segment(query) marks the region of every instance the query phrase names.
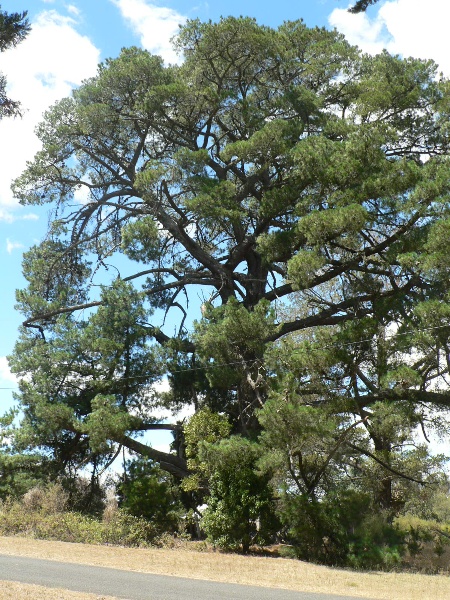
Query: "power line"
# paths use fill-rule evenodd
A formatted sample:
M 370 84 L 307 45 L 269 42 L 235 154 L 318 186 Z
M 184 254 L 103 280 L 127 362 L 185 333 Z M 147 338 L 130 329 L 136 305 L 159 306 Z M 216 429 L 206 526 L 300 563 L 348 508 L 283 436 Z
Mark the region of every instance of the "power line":
M 248 360 L 240 360 L 224 363 L 212 363 L 195 367 L 190 367 L 181 369 L 177 369 L 170 371 L 171 374 L 175 374 L 187 372 L 192 372 L 245 364 L 256 364 L 261 362 L 261 359 L 250 359 Z M 322 346 L 312 346 L 310 351 L 318 351 L 328 349 L 336 346 L 343 347 L 350 347 L 374 341 L 373 337 L 353 342 L 349 342 L 343 343 L 338 341 Z M 389 341 L 397 337 L 427 332 L 439 329 L 450 328 L 450 324 L 446 325 L 437 326 L 413 330 L 400 333 L 396 333 L 385 337 L 383 341 Z M 123 378 L 119 381 L 123 381 L 148 378 L 148 375 L 140 375 Z M 0 387 L 0 390 L 18 390 L 18 387 Z M 294 349 L 293 352 L 300 351 L 299 349 Z M 98 380 L 96 381 L 100 382 L 103 380 Z
M 383 341 L 389 341 L 397 337 L 415 334 L 418 333 L 426 332 L 438 329 L 449 328 L 450 330 L 450 324 L 445 325 L 437 326 L 427 328 L 419 329 L 412 330 L 401 333 L 396 333 L 385 337 Z M 314 350 L 318 350 L 327 349 L 337 345 L 344 347 L 352 346 L 374 341 L 373 336 L 372 337 L 360 340 L 354 342 L 350 342 L 342 343 L 337 341 L 327 345 L 318 347 L 311 348 Z

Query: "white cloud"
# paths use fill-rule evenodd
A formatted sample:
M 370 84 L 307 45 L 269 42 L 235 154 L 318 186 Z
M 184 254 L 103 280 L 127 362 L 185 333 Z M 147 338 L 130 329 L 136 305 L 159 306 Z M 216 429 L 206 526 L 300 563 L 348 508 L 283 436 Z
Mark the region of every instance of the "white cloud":
M 9 224 L 22 220 L 27 221 L 35 221 L 39 220 L 39 216 L 34 213 L 27 213 L 21 216 L 20 213 L 14 212 L 0 208 L 0 222 L 5 222 Z
M 345 35 L 345 36 L 350 43 L 356 45 L 366 52 L 373 54 L 381 52 L 388 42 L 385 31 L 383 28 L 384 23 L 379 19 L 371 20 L 366 13 L 361 13 L 354 15 L 350 13 L 345 9 L 335 9 L 331 14 L 329 18 L 329 24 Z
M 72 5 L 67 5 L 67 8 L 68 12 L 76 16 L 78 16 L 80 15 L 80 11 L 76 6 Z
M 2 177 L 0 181 L 0 206 L 12 208 L 17 205 L 9 188 L 11 180 L 18 176 L 24 168 L 27 160 L 31 160 L 41 144 L 34 134 L 34 128 L 41 119 L 44 111 L 58 100 L 69 95 L 74 86 L 78 85 L 85 79 L 95 74 L 100 55 L 99 51 L 88 38 L 78 33 L 75 28 L 76 23 L 73 19 L 59 15 L 56 11 L 43 11 L 32 24 L 32 30 L 28 36 L 20 45 L 2 54 L 1 61 L 1 69 L 8 79 L 8 94 L 13 98 L 20 101 L 25 112 L 22 119 L 3 119 L 0 123 L 0 163 L 2 167 Z M 0 215 L 0 219 L 9 220 L 4 211 Z
M 390 0 L 380 4 L 372 19 L 367 13 L 355 15 L 350 14 L 346 9 L 334 9 L 329 18 L 329 23 L 343 33 L 350 42 L 359 46 L 366 52 L 374 53 L 386 48 L 391 54 L 399 54 L 405 57 L 413 56 L 418 58 L 433 59 L 447 76 L 450 76 L 450 53 L 448 49 L 448 23 L 450 16 L 450 3 L 446 0 Z
M 9 255 L 10 254 L 16 249 L 19 249 L 24 248 L 24 245 L 18 242 L 14 242 L 7 238 L 6 243 L 6 249 Z
M 178 26 L 186 21 L 186 17 L 172 9 L 165 7 L 160 7 L 145 0 L 110 0 L 119 8 L 122 15 L 129 23 L 134 32 L 140 37 L 141 45 L 146 49 L 156 54 L 161 55 L 164 60 L 169 63 L 175 63 L 179 62 L 179 58 L 173 49 L 170 40 L 178 31 Z
M 15 219 L 14 215 L 9 211 L 5 210 L 0 207 L 0 222 L 12 223 L 16 220 Z
M 90 192 L 89 188 L 87 186 L 83 186 L 76 189 L 75 188 L 74 194 L 73 196 L 75 201 L 79 202 L 81 204 L 87 204 L 90 200 L 91 199 Z
M 3 382 L 13 383 L 15 384 L 17 383 L 17 379 L 15 375 L 11 373 L 8 363 L 7 358 L 4 356 L 0 356 L 0 380 Z

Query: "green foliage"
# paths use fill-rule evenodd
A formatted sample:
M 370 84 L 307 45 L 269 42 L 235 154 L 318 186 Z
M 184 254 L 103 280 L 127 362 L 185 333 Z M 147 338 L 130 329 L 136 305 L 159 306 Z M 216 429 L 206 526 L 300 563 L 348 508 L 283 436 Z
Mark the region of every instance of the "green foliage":
M 0 6 L 0 54 L 9 48 L 14 47 L 24 39 L 30 30 L 29 21 L 26 19 L 27 13 L 26 11 L 19 13 L 9 13 L 2 11 Z M 20 107 L 19 103 L 12 100 L 6 95 L 6 79 L 0 71 L 0 118 L 20 115 Z
M 313 360 L 316 368 L 328 366 L 314 355 L 301 353 L 301 345 L 290 361 L 293 371 L 277 382 L 268 401 L 257 414 L 263 429 L 260 440 L 264 450 L 259 465 L 262 470 L 273 474 L 272 484 L 278 492 L 277 513 L 284 527 L 284 533 L 297 556 L 330 564 L 350 565 L 356 568 L 391 568 L 402 561 L 410 537 L 404 529 L 393 523 L 393 516 L 430 508 L 430 500 L 439 488 L 443 475 L 441 458 L 429 456 L 425 447 L 412 444 L 413 430 L 420 420 L 411 404 L 375 403 L 356 420 L 355 409 L 341 398 L 328 392 L 327 403 L 319 400 L 327 393 L 322 381 L 321 387 L 308 380 L 303 387 L 299 384 L 306 362 Z M 417 498 L 416 506 L 410 501 Z M 287 352 L 293 349 L 287 344 Z
M 263 544 L 270 540 L 276 530 L 277 521 L 274 515 L 274 507 L 271 489 L 268 484 L 268 476 L 257 473 L 256 464 L 260 454 L 260 448 L 255 444 L 247 440 L 234 436 L 215 444 L 202 442 L 200 456 L 208 477 L 209 496 L 201 524 L 211 542 L 222 548 L 235 550 L 240 549 L 246 554 L 252 544 Z
M 186 22 L 174 42 L 184 64 L 165 67 L 160 58 L 133 47 L 100 65 L 97 74 L 48 111 L 37 131 L 43 147 L 14 184 L 15 195 L 25 204 L 54 203 L 56 218 L 45 242 L 28 252 L 23 265 L 28 288 L 18 293 L 18 304 L 26 319 L 10 364 L 20 380 L 18 398 L 24 419 L 14 435 L 14 450 L 46 453 L 54 471 L 73 477 L 81 466 L 92 468 L 94 480 L 123 447 L 151 459 L 182 480 L 192 499 L 210 493 L 204 524 L 209 536 L 223 546 L 244 548 L 272 529 L 272 496 L 276 491 L 281 536 L 290 537 L 302 556 L 362 566 L 390 564 L 397 560 L 399 544 L 392 522 L 399 515 L 428 502 L 423 488 L 437 489 L 443 480 L 443 457 L 430 457 L 426 444 L 429 429 L 448 435 L 450 329 L 446 241 L 448 236 L 450 83 L 437 75 L 433 62 L 361 53 L 335 31 L 308 28 L 302 21 L 288 22 L 276 29 L 258 25 L 253 19 L 229 17 L 216 23 Z M 184 445 L 180 424 L 166 425 L 177 433 L 176 450 L 167 454 L 154 449 L 139 435 L 165 425 L 156 422 L 160 406 L 175 412 L 185 407 L 197 413 L 186 427 Z M 141 472 L 129 494 L 139 496 L 138 486 L 156 482 Z M 81 189 L 88 193 L 83 205 L 72 202 Z M 153 385 L 166 374 L 171 390 Z
M 48 472 L 48 460 L 44 457 L 35 452 L 31 453 L 17 452 L 11 444 L 16 431 L 15 420 L 18 415 L 17 409 L 11 409 L 0 417 L 0 501 L 4 501 L 8 498 L 19 498 L 36 485 L 46 479 Z
M 400 564 L 402 556 L 405 552 L 405 536 L 403 532 L 389 522 L 384 515 L 380 514 L 371 515 L 366 513 L 365 517 L 358 528 L 351 537 L 348 547 L 348 556 L 345 562 L 350 566 L 355 568 L 370 569 L 383 569 L 387 570 L 392 569 Z
M 229 388 L 237 385 L 242 379 L 242 372 L 254 371 L 258 361 L 262 357 L 266 344 L 266 338 L 275 331 L 274 314 L 268 302 L 262 301 L 250 311 L 239 303 L 232 297 L 225 306 L 215 308 L 206 303 L 202 322 L 196 323 L 196 341 L 199 354 L 205 361 L 210 360 L 206 374 L 212 387 Z
M 230 426 L 225 415 L 213 413 L 209 408 L 205 407 L 192 416 L 184 427 L 184 432 L 186 447 L 186 455 L 189 459 L 193 459 L 198 456 L 199 446 L 202 442 L 211 443 L 215 443 L 228 436 L 230 432 Z
M 391 569 L 400 564 L 406 549 L 406 534 L 402 529 L 390 522 L 386 515 L 376 510 L 368 493 L 349 488 L 329 493 L 320 501 L 313 500 L 305 494 L 298 495 L 287 490 L 282 493 L 278 506 L 278 514 L 284 527 L 286 539 L 291 545 L 295 556 L 303 560 L 310 560 L 324 564 L 349 566 L 359 569 Z
M 376 4 L 379 0 L 357 0 L 353 6 L 349 8 L 349 12 L 356 14 L 361 12 L 365 12 L 369 6 Z
M 355 234 L 365 227 L 368 214 L 365 208 L 357 204 L 341 207 L 335 207 L 333 211 L 325 211 L 312 213 L 302 218 L 298 225 L 298 231 L 305 236 L 307 243 L 314 246 L 322 241 L 325 235 L 330 238 L 343 241 L 346 234 Z
M 125 282 L 118 280 L 110 287 L 102 290 L 103 304 L 88 322 L 78 322 L 65 317 L 58 320 L 49 339 L 43 339 L 26 329 L 18 346 L 20 352 L 11 361 L 12 369 L 20 373 L 35 372 L 32 380 L 23 379 L 20 383 L 25 415 L 20 431 L 16 438 L 20 449 L 29 446 L 53 447 L 56 459 L 63 463 L 75 465 L 90 457 L 99 466 L 115 453 L 115 445 L 127 432 L 141 425 L 144 399 L 147 387 L 141 384 L 154 381 L 159 375 L 155 354 L 152 348 L 147 346 L 148 333 L 144 324 L 149 313 L 138 294 Z
M 288 480 L 287 485 L 296 485 L 302 493 L 313 497 L 318 495 L 322 488 L 323 480 L 332 477 L 340 458 L 340 439 L 345 440 L 345 424 L 336 416 L 325 410 L 302 405 L 300 401 L 290 401 L 286 397 L 277 401 L 269 400 L 257 415 L 263 427 L 261 441 L 267 452 L 263 461 L 269 466 L 272 462 L 275 467 L 282 465 L 287 469 L 286 477 L 292 477 L 293 481 Z M 338 433 L 341 427 L 343 432 Z
M 34 246 L 28 251 L 24 253 L 23 264 L 23 275 L 29 284 L 27 290 L 18 290 L 16 294 L 17 307 L 27 316 L 37 313 L 54 310 L 66 305 L 86 300 L 85 285 L 90 273 L 89 263 L 83 260 L 72 252 L 69 244 L 57 241 L 45 241 L 38 246 Z
M 114 396 L 97 395 L 91 402 L 91 411 L 86 420 L 85 425 L 85 431 L 89 435 L 90 445 L 93 451 L 100 454 L 107 452 L 111 449 L 108 442 L 110 440 L 114 440 L 121 439 L 127 431 L 133 428 L 134 418 L 118 406 Z
M 12 498 L 18 498 L 42 481 L 46 477 L 45 460 L 43 457 L 36 454 L 17 454 L 9 450 L 2 450 L 0 453 L 0 500 L 4 500 L 9 497 Z
M 155 259 L 158 255 L 158 234 L 156 225 L 150 217 L 137 222 L 127 224 L 122 230 L 121 234 L 122 240 L 122 248 L 125 254 L 132 260 L 147 263 Z
M 180 501 L 180 495 L 174 480 L 169 474 L 165 473 L 152 462 L 143 458 L 137 458 L 127 462 L 124 474 L 120 477 L 117 487 L 120 508 L 131 515 L 148 520 L 158 533 L 167 532 L 173 533 L 179 529 L 180 521 L 183 511 L 183 507 Z
M 289 263 L 288 270 L 289 277 L 295 285 L 295 287 L 301 289 L 309 286 L 320 270 L 326 264 L 326 260 L 315 251 L 302 250 L 293 257 Z
M 214 413 L 206 406 L 193 415 L 183 429 L 186 448 L 187 465 L 192 473 L 182 482 L 182 486 L 185 491 L 193 491 L 207 485 L 201 481 L 207 475 L 208 469 L 208 464 L 201 459 L 200 452 L 200 447 L 205 443 L 213 444 L 229 436 L 231 427 L 226 416 Z

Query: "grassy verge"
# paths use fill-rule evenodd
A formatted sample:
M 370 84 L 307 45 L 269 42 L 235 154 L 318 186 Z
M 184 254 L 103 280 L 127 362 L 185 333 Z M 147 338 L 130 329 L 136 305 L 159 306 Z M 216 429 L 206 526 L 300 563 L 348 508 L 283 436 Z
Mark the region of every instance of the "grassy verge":
M 429 575 L 398 573 L 361 573 L 318 566 L 291 559 L 232 555 L 210 552 L 201 553 L 184 549 L 125 548 L 45 541 L 13 537 L 0 537 L 0 553 L 26 556 L 160 574 L 288 589 L 308 592 L 329 593 L 381 600 L 447 600 L 450 596 L 450 577 L 442 575 Z
M 49 588 L 40 586 L 23 584 L 0 580 L 0 600 L 117 600 L 109 596 L 100 596 L 93 594 L 88 594 L 53 588 Z

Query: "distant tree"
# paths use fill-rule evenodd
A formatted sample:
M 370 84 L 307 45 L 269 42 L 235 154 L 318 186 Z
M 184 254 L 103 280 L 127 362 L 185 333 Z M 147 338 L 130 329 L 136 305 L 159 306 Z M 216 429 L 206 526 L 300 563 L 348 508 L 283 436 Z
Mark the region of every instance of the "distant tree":
M 30 26 L 28 20 L 26 19 L 27 13 L 26 11 L 19 13 L 9 13 L 2 11 L 0 6 L 0 53 L 10 48 L 14 47 L 24 39 L 30 30 Z M 5 77 L 0 71 L 0 119 L 4 117 L 20 115 L 20 107 L 19 103 L 9 98 L 6 93 L 6 88 L 7 82 Z

